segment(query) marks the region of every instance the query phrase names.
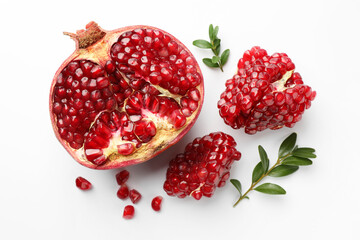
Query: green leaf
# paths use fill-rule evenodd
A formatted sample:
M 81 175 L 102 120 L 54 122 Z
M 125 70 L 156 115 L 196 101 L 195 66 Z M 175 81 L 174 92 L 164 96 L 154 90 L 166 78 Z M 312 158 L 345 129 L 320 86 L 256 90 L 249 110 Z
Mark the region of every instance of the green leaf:
M 219 67 L 219 64 L 218 63 L 214 63 L 213 64 L 212 59 L 208 58 L 204 58 L 203 61 L 203 63 L 209 67 L 211 67 L 216 68 L 214 67 Z
M 284 159 L 281 164 L 284 165 L 298 166 L 302 166 L 311 165 L 312 163 L 312 161 L 310 159 L 293 156 L 291 156 Z
M 269 161 L 266 151 L 264 149 L 260 144 L 258 147 L 258 149 L 259 153 L 263 168 L 263 171 L 264 173 L 268 171 L 269 165 Z
M 219 27 L 217 26 L 214 28 L 213 35 L 214 41 L 217 37 L 218 31 L 219 31 Z
M 240 194 L 240 198 L 242 195 L 242 189 L 240 181 L 236 179 L 230 179 L 230 181 L 233 185 L 238 191 Z
M 293 133 L 287 137 L 281 144 L 279 150 L 279 158 L 284 156 L 290 153 L 293 149 L 295 145 L 297 137 L 297 134 L 295 133 Z
M 220 51 L 220 44 L 221 40 L 219 39 L 215 39 L 214 41 L 214 45 L 212 49 L 214 54 L 218 56 Z
M 280 186 L 275 184 L 269 183 L 265 183 L 255 188 L 256 191 L 268 194 L 286 194 L 286 191 Z
M 272 169 L 268 175 L 274 177 L 281 177 L 289 175 L 297 171 L 300 168 L 297 166 L 284 165 L 280 165 Z
M 213 36 L 214 30 L 213 26 L 211 23 L 209 26 L 209 37 L 211 41 L 211 43 L 214 39 L 214 34 Z
M 292 155 L 295 156 L 305 158 L 316 158 L 316 157 L 315 153 L 314 155 L 315 149 L 311 148 L 298 148 L 292 152 Z
M 213 64 L 214 63 L 218 63 L 220 61 L 220 57 L 216 56 L 213 56 L 212 59 Z
M 226 61 L 227 62 L 230 52 L 229 48 L 228 50 L 227 48 L 221 55 L 221 64 L 224 65 L 225 65 Z
M 253 183 L 259 180 L 260 178 L 264 173 L 262 162 L 259 162 L 255 167 L 252 174 L 252 183 Z
M 199 48 L 210 49 L 212 48 L 212 44 L 209 42 L 205 40 L 195 40 L 194 42 L 193 40 L 193 45 L 199 47 Z

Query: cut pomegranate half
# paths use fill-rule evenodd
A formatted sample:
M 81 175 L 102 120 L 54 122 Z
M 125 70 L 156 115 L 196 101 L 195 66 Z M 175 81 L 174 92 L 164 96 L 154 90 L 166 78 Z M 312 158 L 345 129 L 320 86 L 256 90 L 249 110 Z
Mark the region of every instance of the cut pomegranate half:
M 195 59 L 188 49 L 177 39 L 165 31 L 150 26 L 132 26 L 110 31 L 103 30 L 96 23 L 92 22 L 86 26 L 86 30 L 80 30 L 75 34 L 65 33 L 76 41 L 76 50 L 61 66 L 56 73 L 51 85 L 50 100 L 50 112 L 52 124 L 57 138 L 77 162 L 88 167 L 98 169 L 106 169 L 122 167 L 143 162 L 152 158 L 180 140 L 193 125 L 200 112 L 203 101 L 204 90 L 202 73 Z

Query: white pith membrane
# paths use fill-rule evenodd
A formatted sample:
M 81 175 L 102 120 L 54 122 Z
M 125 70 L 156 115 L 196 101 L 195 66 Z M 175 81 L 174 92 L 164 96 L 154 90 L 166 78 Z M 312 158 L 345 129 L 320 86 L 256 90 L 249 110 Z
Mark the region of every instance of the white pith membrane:
M 294 70 L 290 70 L 292 71 L 287 71 L 282 77 L 281 79 L 274 82 L 272 84 L 275 90 L 275 91 L 280 92 L 284 91 L 289 88 L 293 88 L 296 84 L 295 83 L 289 86 L 290 87 L 285 87 L 286 82 L 290 79 L 293 74 Z

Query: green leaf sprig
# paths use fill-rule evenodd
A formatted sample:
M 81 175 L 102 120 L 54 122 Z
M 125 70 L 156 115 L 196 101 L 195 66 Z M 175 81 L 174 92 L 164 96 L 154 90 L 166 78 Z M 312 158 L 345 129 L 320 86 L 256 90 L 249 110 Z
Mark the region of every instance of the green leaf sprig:
M 248 190 L 242 195 L 242 189 L 240 181 L 236 179 L 231 179 L 230 181 L 238 191 L 240 193 L 240 197 L 234 205 L 234 207 L 242 200 L 245 198 L 249 199 L 248 193 L 253 190 L 263 193 L 270 194 L 286 194 L 286 191 L 280 186 L 276 184 L 270 183 L 264 183 L 258 186 L 257 186 L 259 182 L 268 176 L 273 177 L 281 177 L 289 175 L 295 172 L 299 169 L 299 166 L 305 166 L 313 164 L 311 158 L 316 158 L 315 149 L 306 147 L 299 148 L 296 144 L 297 134 L 293 133 L 284 140 L 280 146 L 277 160 L 275 164 L 269 169 L 269 159 L 265 150 L 260 144 L 258 147 L 260 161 L 253 170 L 252 175 L 252 183 Z
M 217 36 L 219 29 L 218 25 L 214 28 L 212 24 L 210 24 L 209 29 L 209 34 L 210 42 L 206 40 L 201 39 L 193 41 L 193 45 L 200 48 L 207 49 L 211 49 L 214 54 L 215 55 L 211 58 L 203 58 L 203 63 L 209 67 L 215 68 L 219 68 L 223 73 L 223 67 L 227 61 L 230 53 L 230 49 L 226 49 L 220 56 L 220 44 L 221 40 Z

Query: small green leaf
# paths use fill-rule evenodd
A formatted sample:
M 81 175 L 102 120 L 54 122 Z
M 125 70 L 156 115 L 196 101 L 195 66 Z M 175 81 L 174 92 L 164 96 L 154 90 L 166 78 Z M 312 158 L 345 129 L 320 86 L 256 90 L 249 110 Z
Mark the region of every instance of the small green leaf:
M 217 37 L 218 31 L 219 31 L 219 27 L 217 26 L 214 28 L 213 35 L 214 41 Z
M 214 39 L 214 36 L 213 38 L 214 35 L 213 36 L 214 31 L 213 25 L 211 24 L 210 23 L 209 30 L 209 37 L 211 41 L 211 43 Z
M 242 189 L 240 181 L 236 179 L 230 179 L 230 181 L 233 185 L 238 191 L 240 194 L 240 198 L 242 195 Z
M 193 40 L 193 45 L 199 47 L 199 48 L 210 49 L 212 48 L 212 44 L 209 42 L 205 40 L 195 40 L 194 42 Z
M 216 56 L 213 56 L 211 60 L 212 60 L 213 63 L 218 63 L 220 61 L 220 57 Z
M 229 48 L 228 50 L 227 48 L 221 55 L 221 64 L 224 65 L 225 65 L 226 61 L 227 62 L 230 52 Z
M 274 177 L 281 177 L 289 175 L 297 171 L 300 168 L 297 166 L 284 165 L 280 165 L 272 169 L 268 175 Z
M 287 137 L 281 144 L 279 150 L 279 158 L 284 156 L 291 152 L 293 149 L 295 145 L 297 137 L 297 134 L 295 133 L 293 133 Z
M 260 178 L 264 173 L 262 162 L 259 162 L 255 167 L 252 174 L 252 183 L 253 183 L 259 180 Z
M 248 196 L 244 196 L 244 198 L 249 199 L 249 197 Z
M 298 148 L 292 152 L 292 155 L 295 156 L 305 158 L 316 158 L 316 157 L 315 153 L 314 155 L 315 149 L 311 148 Z
M 293 156 L 291 156 L 284 159 L 281 164 L 284 165 L 298 166 L 302 166 L 311 165 L 312 163 L 312 161 L 310 159 Z
M 269 183 L 265 183 L 255 188 L 256 191 L 268 194 L 286 194 L 286 191 L 280 186 L 275 184 Z
M 208 58 L 204 58 L 203 61 L 203 63 L 209 67 L 211 67 L 216 68 L 214 67 L 219 67 L 219 64 L 218 63 L 214 63 L 213 64 L 212 59 Z
M 259 153 L 263 168 L 263 171 L 264 173 L 268 171 L 269 165 L 269 161 L 266 151 L 264 149 L 260 144 L 258 147 L 258 149 Z

